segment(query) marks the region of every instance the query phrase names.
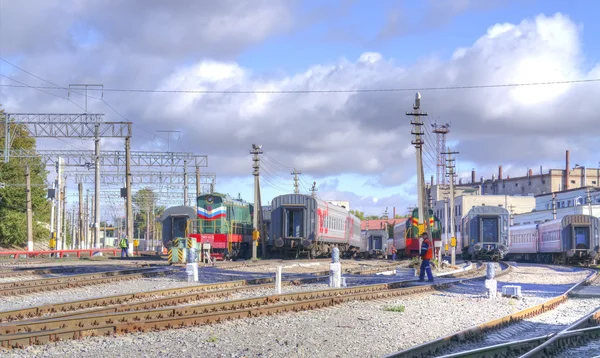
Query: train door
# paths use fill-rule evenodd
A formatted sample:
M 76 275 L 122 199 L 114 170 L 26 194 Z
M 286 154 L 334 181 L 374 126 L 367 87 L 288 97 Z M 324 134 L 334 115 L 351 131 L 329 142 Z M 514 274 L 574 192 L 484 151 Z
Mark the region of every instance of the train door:
M 573 240 L 572 245 L 574 249 L 579 250 L 588 250 L 590 247 L 590 227 L 586 226 L 585 227 L 579 226 L 574 226 L 573 229 Z
M 303 209 L 285 209 L 286 221 L 285 219 L 286 227 L 284 233 L 284 237 L 303 237 L 302 222 L 303 224 Z

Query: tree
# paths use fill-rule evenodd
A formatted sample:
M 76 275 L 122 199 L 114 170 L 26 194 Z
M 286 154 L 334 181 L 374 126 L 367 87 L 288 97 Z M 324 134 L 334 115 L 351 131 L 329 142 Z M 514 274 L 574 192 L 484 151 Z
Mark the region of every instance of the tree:
M 349 213 L 355 216 L 362 221 L 363 219 L 364 221 L 364 212 L 356 210 L 350 210 Z
M 0 190 L 0 245 L 6 246 L 11 245 L 22 246 L 26 245 L 26 206 L 25 167 L 28 163 L 30 168 L 32 191 L 31 191 L 33 215 L 33 236 L 36 241 L 49 239 L 50 206 L 47 196 L 45 181 L 47 174 L 45 166 L 40 157 L 30 158 L 17 158 L 11 157 L 8 163 L 0 162 L 0 182 L 5 183 L 6 187 Z M 36 144 L 35 138 L 30 137 L 26 128 L 22 125 L 9 124 L 12 140 L 11 149 L 36 149 Z M 0 134 L 4 135 L 5 125 L 4 110 L 0 108 Z M 0 148 L 4 148 L 5 141 L 4 136 L 0 138 Z

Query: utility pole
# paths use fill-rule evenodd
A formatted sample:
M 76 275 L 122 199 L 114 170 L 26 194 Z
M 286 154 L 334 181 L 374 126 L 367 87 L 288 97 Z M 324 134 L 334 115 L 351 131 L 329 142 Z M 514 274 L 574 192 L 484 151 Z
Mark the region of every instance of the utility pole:
M 444 230 L 445 246 L 444 248 L 446 252 L 447 255 L 448 253 L 447 246 L 451 246 L 447 244 L 450 242 L 448 235 L 449 231 L 448 230 L 448 198 L 444 198 Z
M 63 231 L 62 242 L 62 248 L 63 250 L 67 248 L 67 236 L 68 232 L 67 223 L 68 219 L 67 214 L 68 214 L 66 202 L 67 193 L 66 180 L 66 176 L 65 179 L 65 183 L 63 187 L 63 193 L 62 198 L 63 202 L 62 209 L 62 217 L 63 223 L 62 221 L 63 228 L 62 233 Z
M 94 217 L 94 248 L 98 248 L 100 243 L 100 135 L 99 131 L 100 125 L 96 123 L 95 130 L 95 183 L 95 188 Z
M 84 238 L 84 233 L 83 210 L 83 183 L 78 183 L 79 208 L 78 219 L 79 228 L 78 233 L 79 231 L 78 238 L 79 236 L 78 245 L 78 249 L 84 249 L 86 244 Z
M 514 210 L 515 206 L 511 204 L 509 207 L 510 213 L 510 226 L 514 225 L 513 224 L 514 218 Z
M 592 212 L 592 206 L 591 193 L 590 188 L 588 185 L 586 188 L 587 195 L 587 199 L 588 205 L 589 215 L 593 215 Z
M 93 248 L 92 244 L 93 244 L 92 240 L 90 236 L 89 228 L 90 220 L 90 206 L 89 189 L 87 189 L 86 192 L 85 214 L 85 233 L 86 243 L 88 248 Z
M 58 246 L 61 241 L 62 235 L 61 219 L 62 207 L 62 201 L 63 203 L 62 197 L 63 193 L 62 190 L 63 186 L 62 179 L 63 161 L 61 157 L 58 158 L 56 171 L 57 173 L 57 180 L 56 182 L 57 186 L 56 190 L 57 196 L 57 206 L 55 215 L 56 225 L 55 227 L 56 231 L 56 250 L 63 248 Z
M 131 246 L 133 243 L 133 225 L 134 227 L 133 221 L 132 198 L 132 183 L 131 160 L 131 137 L 127 136 L 125 139 L 126 165 L 126 179 L 125 177 L 126 185 L 126 237 Z
M 252 255 L 252 260 L 257 260 L 257 252 L 258 240 L 260 235 L 258 217 L 261 213 L 261 209 L 259 205 L 260 199 L 260 194 L 259 189 L 260 183 L 259 179 L 260 173 L 260 160 L 259 155 L 263 153 L 262 149 L 262 145 L 252 144 L 252 150 L 250 150 L 250 154 L 253 154 L 253 165 L 254 187 L 254 199 L 253 232 Z
M 30 168 L 28 163 L 25 168 L 26 184 L 26 199 L 27 221 L 27 251 L 33 251 L 33 221 L 32 204 L 31 191 L 30 172 Z
M 50 234 L 51 238 L 53 238 L 55 234 L 55 203 L 57 195 L 56 192 L 56 182 L 54 182 L 53 185 L 53 189 L 54 194 L 52 195 L 51 202 L 50 224 Z
M 298 175 L 302 173 L 298 171 L 294 168 L 293 172 L 289 173 L 294 176 L 294 192 L 295 194 L 299 194 L 299 179 Z
M 456 252 L 456 243 L 454 223 L 455 216 L 454 209 L 454 200 L 455 196 L 454 187 L 455 167 L 454 160 L 452 156 L 454 154 L 459 154 L 459 151 L 452 151 L 448 148 L 447 152 L 441 153 L 448 156 L 447 160 L 447 174 L 450 179 L 450 221 L 451 243 L 451 264 L 455 266 Z
M 184 160 L 184 172 L 183 176 L 184 184 L 184 204 L 182 205 L 186 206 L 189 205 L 188 198 L 188 181 L 187 164 L 187 160 Z
M 315 198 L 317 197 L 316 194 L 318 190 L 316 187 L 316 182 L 313 182 L 313 184 L 311 190 L 310 189 L 312 197 Z
M 423 156 L 423 147 L 424 141 L 421 137 L 425 134 L 422 130 L 423 123 L 420 118 L 422 116 L 427 116 L 428 113 L 419 111 L 420 107 L 421 94 L 418 91 L 415 96 L 415 102 L 413 108 L 413 112 L 406 112 L 406 116 L 412 116 L 415 118 L 411 122 L 413 129 L 411 132 L 416 138 L 410 142 L 416 147 L 417 176 L 418 186 L 418 210 L 419 224 L 424 223 L 425 225 L 428 236 L 433 241 L 429 219 L 429 212 L 426 201 L 425 184 L 422 156 Z
M 197 206 L 197 196 L 198 198 L 201 194 L 201 190 L 200 173 L 200 168 L 197 164 L 196 167 L 196 173 L 195 171 L 196 179 L 196 197 L 195 204 L 192 206 Z

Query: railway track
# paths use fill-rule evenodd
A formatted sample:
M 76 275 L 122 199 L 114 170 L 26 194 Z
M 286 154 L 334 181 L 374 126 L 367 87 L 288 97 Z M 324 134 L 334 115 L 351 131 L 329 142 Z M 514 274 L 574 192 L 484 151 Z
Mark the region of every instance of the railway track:
M 76 339 L 88 336 L 120 334 L 138 331 L 160 330 L 188 326 L 209 324 L 226 320 L 261 316 L 329 307 L 348 301 L 381 299 L 421 293 L 445 287 L 458 282 L 483 278 L 482 267 L 473 271 L 466 271 L 455 276 L 472 276 L 474 277 L 459 278 L 440 284 L 428 284 L 411 287 L 404 287 L 408 281 L 401 281 L 393 283 L 350 287 L 346 288 L 299 292 L 277 295 L 272 295 L 225 301 L 147 309 L 153 305 L 178 303 L 173 301 L 158 300 L 124 305 L 120 308 L 112 307 L 112 314 L 103 309 L 92 312 L 86 312 L 26 321 L 13 321 L 0 324 L 0 346 L 8 348 L 18 348 L 34 344 L 38 344 L 65 339 Z M 511 270 L 508 266 L 499 276 Z M 114 305 L 118 304 L 115 299 L 109 300 Z M 44 310 L 37 310 L 36 315 Z
M 552 356 L 552 352 L 569 344 L 577 344 L 582 339 L 589 336 L 596 337 L 600 336 L 600 327 L 596 327 L 600 321 L 600 311 L 596 310 L 591 313 L 589 303 L 599 301 L 589 300 L 577 302 L 571 300 L 571 306 L 559 307 L 568 300 L 570 292 L 580 285 L 588 284 L 597 278 L 599 272 L 590 270 L 590 274 L 583 280 L 574 285 L 564 293 L 532 307 L 520 311 L 456 333 L 448 336 L 425 343 L 387 356 L 386 358 L 415 357 L 511 357 L 518 356 L 525 357 Z M 536 316 L 540 316 L 538 320 L 527 320 Z M 585 331 L 580 328 L 593 327 Z
M 171 269 L 161 269 L 160 268 L 141 268 L 100 272 L 59 277 L 30 280 L 25 280 L 0 283 L 0 296 L 5 296 L 22 295 L 39 292 L 48 291 L 108 283 L 139 278 L 156 276 L 157 275 L 164 275 L 174 271 Z

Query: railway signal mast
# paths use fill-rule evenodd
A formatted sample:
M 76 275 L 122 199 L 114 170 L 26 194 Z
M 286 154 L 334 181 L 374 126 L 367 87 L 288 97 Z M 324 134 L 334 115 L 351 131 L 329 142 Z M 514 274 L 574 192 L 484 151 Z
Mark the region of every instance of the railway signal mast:
M 423 123 L 420 118 L 422 116 L 427 116 L 428 113 L 419 111 L 420 107 L 421 94 L 417 91 L 415 98 L 415 102 L 413 108 L 413 112 L 406 112 L 406 116 L 412 116 L 415 118 L 411 122 L 413 129 L 411 132 L 416 138 L 410 142 L 416 147 L 417 174 L 418 188 L 418 206 L 419 228 L 425 226 L 428 236 L 432 241 L 431 227 L 429 221 L 429 211 L 427 206 L 425 191 L 425 183 L 422 158 L 423 156 L 423 147 L 424 141 L 422 137 L 425 133 L 422 130 Z M 419 234 L 421 234 L 421 229 L 419 229 Z
M 249 154 L 253 154 L 253 165 L 254 187 L 254 202 L 253 229 L 252 256 L 252 260 L 257 260 L 257 252 L 258 240 L 260 239 L 259 220 L 259 216 L 261 212 L 260 197 L 260 159 L 259 155 L 263 153 L 262 145 L 252 144 L 252 149 Z M 263 256 L 266 255 L 266 246 L 263 238 Z

